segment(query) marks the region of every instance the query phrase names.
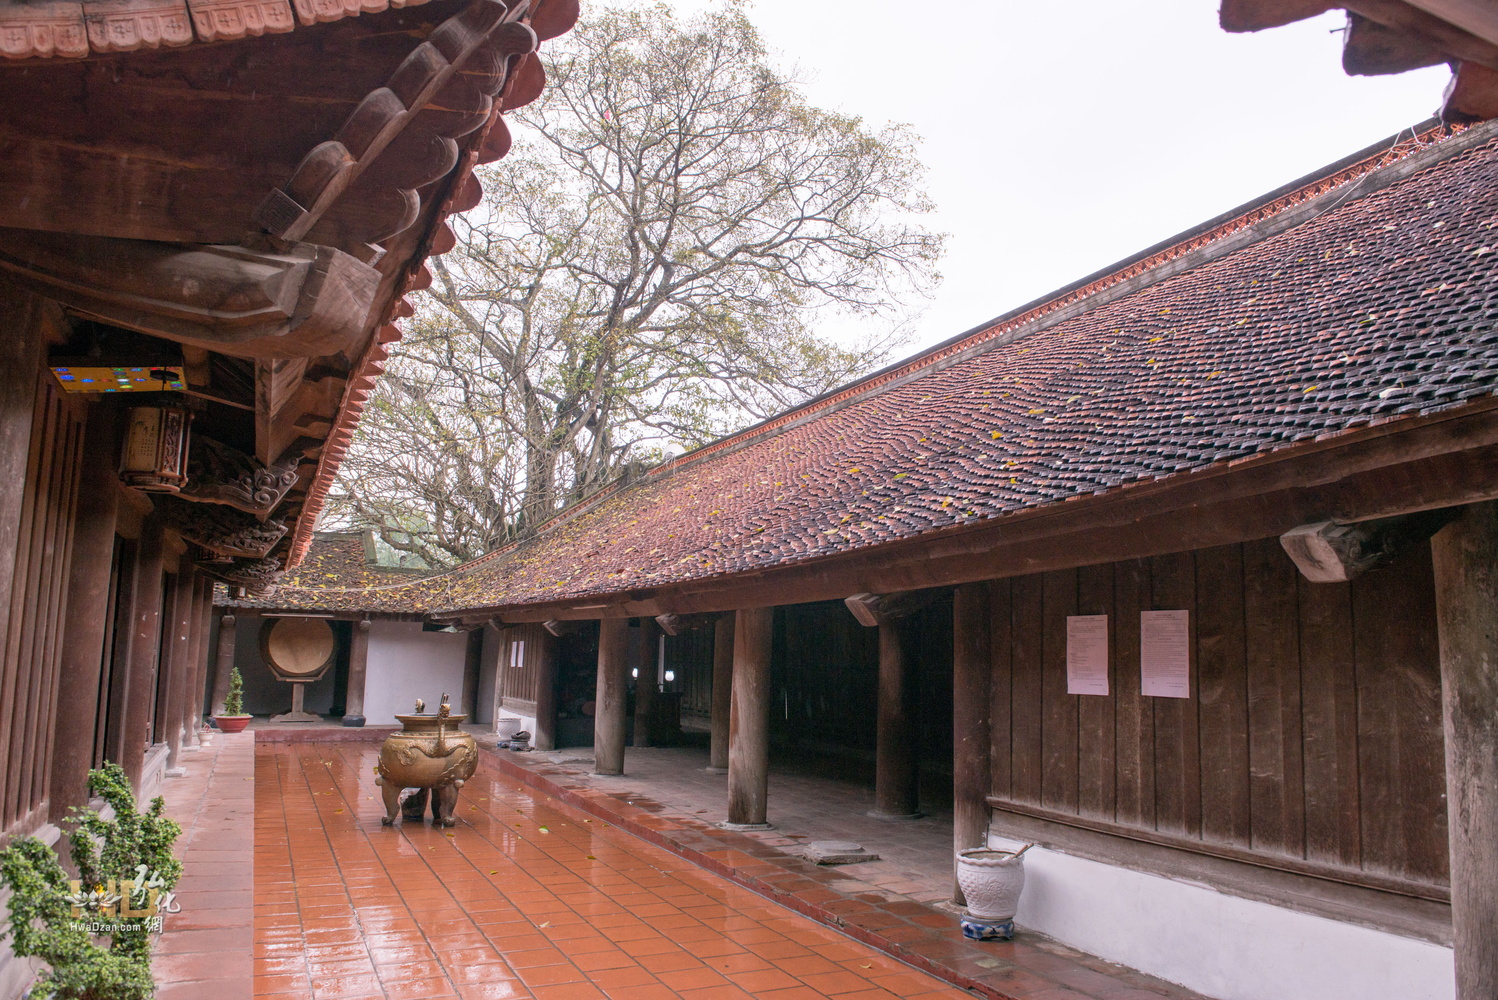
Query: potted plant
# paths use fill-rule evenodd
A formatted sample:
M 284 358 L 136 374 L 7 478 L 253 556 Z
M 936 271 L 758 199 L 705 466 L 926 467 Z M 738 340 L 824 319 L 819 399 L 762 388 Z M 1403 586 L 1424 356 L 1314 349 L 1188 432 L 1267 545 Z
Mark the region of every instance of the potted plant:
M 214 716 L 215 723 L 220 730 L 226 733 L 239 733 L 246 728 L 252 717 L 243 713 L 243 683 L 240 671 L 236 667 L 231 669 L 229 687 L 225 701 L 223 713 Z
M 107 820 L 90 810 L 74 809 L 71 817 L 77 825 L 69 836 L 71 860 L 79 878 L 71 880 L 52 848 L 33 837 L 18 839 L 0 853 L 0 881 L 10 890 L 8 936 L 15 956 L 39 958 L 49 966 L 29 995 L 50 1000 L 150 1000 L 156 991 L 151 969 L 151 933 L 162 928 L 162 912 L 175 911 L 171 893 L 181 876 L 182 864 L 172 856 L 172 845 L 182 831 L 178 824 L 162 815 L 163 799 L 155 798 L 146 813 L 139 813 L 125 773 L 117 764 L 89 772 L 89 788 L 113 807 L 114 817 Z

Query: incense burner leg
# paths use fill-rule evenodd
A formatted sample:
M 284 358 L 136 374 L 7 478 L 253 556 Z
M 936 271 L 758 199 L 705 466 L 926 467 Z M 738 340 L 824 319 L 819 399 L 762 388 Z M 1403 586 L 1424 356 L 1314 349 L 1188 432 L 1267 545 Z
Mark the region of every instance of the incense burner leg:
M 446 784 L 433 789 L 433 814 L 436 825 L 451 827 L 455 825 L 454 813 L 459 793 L 458 787 L 454 784 Z
M 399 810 L 401 787 L 385 780 L 382 784 L 382 795 L 386 813 L 382 820 L 382 825 L 392 825 Z

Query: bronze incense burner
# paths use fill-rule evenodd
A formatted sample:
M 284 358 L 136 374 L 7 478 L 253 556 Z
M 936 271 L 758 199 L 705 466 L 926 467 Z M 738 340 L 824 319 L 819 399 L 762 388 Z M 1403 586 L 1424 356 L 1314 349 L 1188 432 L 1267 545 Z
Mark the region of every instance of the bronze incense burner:
M 438 714 L 422 714 L 423 702 L 416 702 L 416 714 L 395 716 L 403 725 L 403 730 L 391 734 L 384 740 L 376 768 L 377 782 L 382 788 L 386 813 L 381 822 L 391 826 L 398 812 L 406 819 L 422 819 L 430 796 L 434 824 L 440 826 L 453 826 L 458 791 L 475 772 L 477 761 L 477 746 L 473 736 L 458 728 L 467 715 L 451 714 L 448 697 L 444 694 Z M 402 793 L 407 788 L 417 790 L 402 802 Z

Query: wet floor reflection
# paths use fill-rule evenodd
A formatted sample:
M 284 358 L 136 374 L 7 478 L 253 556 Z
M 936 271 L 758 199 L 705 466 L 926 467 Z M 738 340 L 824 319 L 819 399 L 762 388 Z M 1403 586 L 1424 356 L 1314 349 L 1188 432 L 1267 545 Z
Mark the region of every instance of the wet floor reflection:
M 381 998 L 656 998 L 808 1000 L 824 995 L 873 1000 L 897 997 L 964 997 L 968 995 L 610 825 L 573 810 L 495 772 L 485 759 L 458 799 L 457 826 L 447 830 L 409 820 L 383 828 L 383 806 L 373 770 L 378 747 L 364 743 L 267 744 L 256 749 L 256 995 L 287 1000 Z

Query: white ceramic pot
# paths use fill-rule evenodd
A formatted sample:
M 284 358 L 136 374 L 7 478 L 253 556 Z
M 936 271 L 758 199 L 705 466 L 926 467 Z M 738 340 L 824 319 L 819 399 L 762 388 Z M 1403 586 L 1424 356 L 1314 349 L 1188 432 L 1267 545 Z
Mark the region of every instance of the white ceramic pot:
M 521 729 L 522 719 L 515 717 L 499 717 L 495 723 L 495 734 L 498 740 L 502 742 L 510 740 Z
M 956 860 L 957 879 L 967 903 L 967 910 L 972 917 L 985 921 L 1000 922 L 1012 920 L 1017 910 L 1025 879 L 1022 857 L 1017 857 L 1014 853 L 986 848 L 970 848 L 958 852 Z

